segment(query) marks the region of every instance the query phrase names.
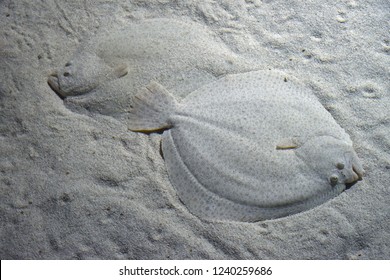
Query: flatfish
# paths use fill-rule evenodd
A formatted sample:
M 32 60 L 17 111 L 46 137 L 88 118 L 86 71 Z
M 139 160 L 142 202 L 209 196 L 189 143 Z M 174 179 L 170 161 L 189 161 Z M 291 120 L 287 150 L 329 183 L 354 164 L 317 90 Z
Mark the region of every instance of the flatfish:
M 134 98 L 126 120 L 130 130 L 141 132 L 164 131 L 162 137 L 162 150 L 170 180 L 177 192 L 178 196 L 191 213 L 204 220 L 217 221 L 240 221 L 251 222 L 282 217 L 310 209 L 327 201 L 343 192 L 348 184 L 361 180 L 364 171 L 348 134 L 336 122 L 311 91 L 284 74 L 276 71 L 254 71 L 245 73 L 228 75 L 198 89 L 179 102 L 160 83 L 152 82 L 138 93 Z
M 126 111 L 131 98 L 142 87 L 150 81 L 155 80 L 162 84 L 172 92 L 179 93 L 185 95 L 205 84 L 227 74 L 243 72 L 256 69 L 255 65 L 239 57 L 224 44 L 220 38 L 204 26 L 196 23 L 171 19 L 157 18 L 130 23 L 119 29 L 102 30 L 97 34 L 84 40 L 64 66 L 54 70 L 48 78 L 49 85 L 63 100 L 67 107 L 77 112 L 83 112 L 83 108 L 90 112 L 113 116 L 119 118 L 121 113 Z

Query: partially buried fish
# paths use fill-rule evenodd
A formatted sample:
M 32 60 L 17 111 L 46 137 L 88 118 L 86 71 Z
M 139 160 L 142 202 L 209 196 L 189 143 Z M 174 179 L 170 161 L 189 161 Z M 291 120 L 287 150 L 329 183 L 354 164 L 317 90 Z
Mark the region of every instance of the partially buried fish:
M 151 80 L 155 80 L 163 84 L 173 92 L 188 93 L 207 83 L 227 74 L 245 72 L 256 69 L 253 63 L 245 61 L 233 52 L 213 33 L 205 27 L 197 23 L 166 19 L 150 19 L 131 23 L 120 29 L 110 29 L 102 31 L 82 43 L 65 66 L 53 71 L 48 79 L 49 86 L 63 99 L 67 107 L 77 112 L 83 112 L 84 107 L 89 112 L 108 115 L 120 118 L 120 114 L 126 111 L 131 98 L 137 91 Z
M 172 95 L 158 83 L 152 82 L 135 97 L 127 122 L 132 131 L 150 132 L 165 129 L 162 138 L 162 149 L 170 180 L 177 191 L 179 197 L 192 214 L 206 220 L 256 221 L 286 216 L 312 208 L 336 196 L 346 189 L 346 184 L 352 183 L 362 178 L 364 171 L 354 150 L 350 138 L 309 90 L 276 71 L 256 71 L 240 74 L 228 75 L 193 92 L 179 104 Z

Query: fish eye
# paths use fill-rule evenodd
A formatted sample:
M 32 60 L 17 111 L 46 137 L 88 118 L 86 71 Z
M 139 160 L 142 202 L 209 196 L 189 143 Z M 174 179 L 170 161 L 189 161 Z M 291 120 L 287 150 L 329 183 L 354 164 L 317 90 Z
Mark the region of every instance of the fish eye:
M 345 166 L 344 163 L 340 162 L 339 161 L 336 165 L 336 167 L 340 170 L 344 169 Z
M 67 77 L 71 75 L 70 74 L 69 72 L 65 72 L 64 71 L 63 76 Z
M 338 179 L 339 179 L 337 175 L 336 174 L 332 174 L 329 179 L 331 185 L 333 186 L 337 184 L 338 183 Z
M 72 64 L 70 61 L 66 63 L 65 66 L 71 66 Z

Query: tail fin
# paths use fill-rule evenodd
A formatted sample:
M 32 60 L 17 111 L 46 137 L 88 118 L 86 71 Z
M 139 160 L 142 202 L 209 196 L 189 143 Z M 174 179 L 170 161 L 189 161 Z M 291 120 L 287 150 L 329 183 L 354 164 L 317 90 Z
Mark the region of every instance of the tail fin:
M 145 132 L 156 131 L 173 126 L 169 122 L 169 116 L 176 111 L 177 102 L 173 96 L 162 86 L 156 82 L 152 82 L 144 88 L 137 94 L 134 97 L 132 106 L 127 117 L 127 123 L 130 130 L 135 131 Z

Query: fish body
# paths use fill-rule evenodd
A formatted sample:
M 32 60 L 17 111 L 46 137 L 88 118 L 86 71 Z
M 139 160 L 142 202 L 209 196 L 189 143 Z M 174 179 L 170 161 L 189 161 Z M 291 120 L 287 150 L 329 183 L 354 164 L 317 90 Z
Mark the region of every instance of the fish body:
M 211 220 L 256 221 L 286 216 L 310 209 L 336 196 L 346 189 L 346 185 L 362 178 L 364 171 L 354 150 L 349 136 L 336 122 L 328 111 L 324 108 L 311 91 L 303 87 L 281 73 L 274 71 L 253 71 L 247 73 L 228 75 L 193 92 L 179 103 L 159 83 L 152 83 L 136 96 L 131 113 L 127 121 L 131 130 L 138 131 L 151 131 L 165 129 L 162 139 L 162 148 L 170 180 L 177 191 L 180 198 L 191 212 L 202 219 Z

